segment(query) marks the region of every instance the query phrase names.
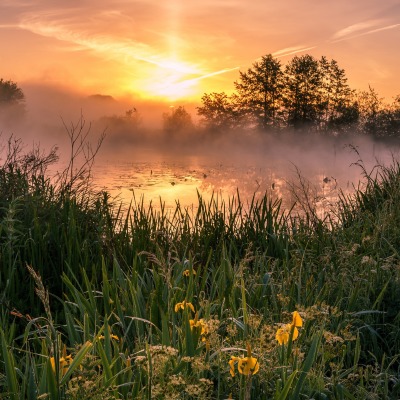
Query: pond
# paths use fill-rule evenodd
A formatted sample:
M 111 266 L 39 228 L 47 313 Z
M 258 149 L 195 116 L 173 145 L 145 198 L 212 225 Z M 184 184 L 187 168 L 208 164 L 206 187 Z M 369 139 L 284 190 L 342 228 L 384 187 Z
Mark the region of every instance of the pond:
M 159 146 L 135 147 L 125 151 L 109 152 L 99 157 L 93 168 L 95 189 L 108 191 L 111 195 L 126 206 L 132 201 L 143 201 L 145 205 L 151 204 L 157 208 L 163 203 L 166 209 L 175 209 L 177 201 L 184 208 L 197 207 L 199 194 L 206 201 L 213 197 L 226 202 L 238 195 L 244 204 L 265 194 L 272 199 L 281 198 L 284 209 L 290 209 L 297 203 L 306 201 L 314 203 L 322 214 L 328 210 L 331 204 L 336 202 L 341 191 L 347 194 L 363 183 L 363 169 L 360 164 L 369 172 L 377 165 L 386 165 L 392 161 L 398 151 L 391 146 L 358 139 L 351 143 L 345 142 L 313 140 L 303 143 L 276 141 L 272 144 L 264 141 L 261 145 L 253 143 L 205 147 L 182 151 L 163 149 Z

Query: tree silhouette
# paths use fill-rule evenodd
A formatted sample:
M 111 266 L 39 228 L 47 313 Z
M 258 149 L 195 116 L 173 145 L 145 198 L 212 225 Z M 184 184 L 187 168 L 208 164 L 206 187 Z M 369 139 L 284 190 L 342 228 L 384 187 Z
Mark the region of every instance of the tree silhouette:
M 0 106 L 21 104 L 25 99 L 23 91 L 18 87 L 16 83 L 10 80 L 6 81 L 0 78 Z
M 344 69 L 340 68 L 337 62 L 323 57 L 319 60 L 310 55 L 296 56 L 282 69 L 281 63 L 270 55 L 264 56 L 245 72 L 240 72 L 239 80 L 234 82 L 236 92 L 229 96 L 224 93 L 203 94 L 202 106 L 197 108 L 198 113 L 204 126 L 214 131 L 244 127 L 266 130 L 290 127 L 297 129 L 317 131 L 330 134 L 365 133 L 377 136 L 400 136 L 400 96 L 390 105 L 384 104 L 374 89 L 357 93 L 349 87 Z
M 323 112 L 321 121 L 319 123 L 321 129 L 325 131 L 329 130 L 338 133 L 345 132 L 357 123 L 359 115 L 357 105 L 354 96 L 354 91 L 350 89 L 344 69 L 339 68 L 337 61 L 333 60 L 329 61 L 323 56 L 319 62 L 319 66 L 322 76 L 322 106 Z
M 0 114 L 1 122 L 6 125 L 21 121 L 23 116 L 25 112 L 25 97 L 23 92 L 16 83 L 10 80 L 6 81 L 0 78 Z
M 178 107 L 173 109 L 168 113 L 163 113 L 163 128 L 165 133 L 170 136 L 181 133 L 186 133 L 192 130 L 194 126 L 191 116 L 185 109 L 182 105 Z
M 203 105 L 201 107 L 197 107 L 197 112 L 201 119 L 200 121 L 204 128 L 211 132 L 219 132 L 233 129 L 240 126 L 240 115 L 234 98 L 229 97 L 225 92 L 219 93 L 214 92 L 210 94 L 204 94 L 201 100 Z
M 300 57 L 296 56 L 286 65 L 285 71 L 284 102 L 287 114 L 287 119 L 288 125 L 297 128 L 308 128 L 316 125 L 323 113 L 322 76 L 318 61 L 310 55 L 305 55 Z
M 283 75 L 280 62 L 270 54 L 261 58 L 261 61 L 256 62 L 245 72 L 240 72 L 240 80 L 234 83 L 237 93 L 237 99 L 241 109 L 244 114 L 248 119 L 250 123 L 259 128 L 264 130 L 273 127 L 277 127 L 279 124 L 278 114 L 282 105 L 282 99 Z

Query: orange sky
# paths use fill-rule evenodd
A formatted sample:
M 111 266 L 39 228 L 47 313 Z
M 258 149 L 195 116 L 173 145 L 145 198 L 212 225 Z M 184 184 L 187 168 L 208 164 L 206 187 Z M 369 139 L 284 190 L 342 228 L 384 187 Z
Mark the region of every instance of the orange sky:
M 231 92 L 239 69 L 246 69 L 261 56 L 271 53 L 285 63 L 295 55 L 308 53 L 318 58 L 323 55 L 336 60 L 346 71 L 351 87 L 357 89 L 367 89 L 369 84 L 389 100 L 400 93 L 400 2 L 396 0 L 337 0 L 333 1 L 311 0 L 251 0 L 170 0 L 165 2 L 153 0 L 142 1 L 128 0 L 70 0 L 65 2 L 57 0 L 2 0 L 0 4 L 0 77 L 14 80 L 22 86 L 26 82 L 60 85 L 89 94 L 100 93 L 120 97 L 128 95 L 171 102 L 200 101 L 203 92 Z

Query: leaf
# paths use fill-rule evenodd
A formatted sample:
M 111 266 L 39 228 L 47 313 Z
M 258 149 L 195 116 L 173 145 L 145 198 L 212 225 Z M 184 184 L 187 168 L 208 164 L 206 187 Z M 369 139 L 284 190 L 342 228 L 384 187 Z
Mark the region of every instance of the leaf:
M 16 374 L 14 358 L 12 354 L 8 349 L 3 330 L 0 328 L 1 339 L 1 343 L 3 356 L 3 360 L 5 365 L 5 370 L 7 386 L 9 390 L 8 396 L 12 400 L 19 400 L 18 392 L 19 394 L 19 387 Z
M 295 387 L 294 392 L 291 398 L 295 400 L 295 399 L 299 399 L 301 389 L 304 383 L 305 379 L 313 364 L 316 358 L 317 352 L 321 337 L 321 334 L 314 336 L 313 340 L 310 347 L 309 351 L 301 369 L 299 378 L 297 382 Z
M 93 343 L 87 341 L 78 352 L 74 358 L 68 369 L 63 377 L 60 382 L 60 386 L 65 385 L 65 384 L 75 370 L 77 368 L 81 365 L 82 361 L 90 349 L 93 347 Z
M 279 397 L 275 400 L 285 400 L 292 386 L 294 379 L 299 371 L 296 370 L 292 372 L 292 373 L 287 380 L 282 390 L 279 394 Z

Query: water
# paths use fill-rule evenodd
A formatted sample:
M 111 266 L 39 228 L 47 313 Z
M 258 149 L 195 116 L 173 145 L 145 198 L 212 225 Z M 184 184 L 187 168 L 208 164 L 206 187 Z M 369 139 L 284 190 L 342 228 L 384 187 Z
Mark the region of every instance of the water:
M 316 137 L 305 138 L 300 135 L 291 139 L 241 137 L 237 138 L 205 141 L 202 145 L 187 141 L 186 145 L 162 142 L 154 140 L 146 145 L 139 143 L 124 146 L 105 143 L 105 147 L 98 155 L 92 170 L 95 189 L 108 191 L 117 204 L 121 201 L 125 209 L 132 201 L 142 201 L 146 207 L 151 203 L 153 207 L 159 208 L 161 200 L 165 209 L 174 210 L 178 201 L 182 208 L 197 208 L 199 194 L 207 201 L 213 196 L 228 203 L 230 199 L 239 194 L 243 204 L 250 202 L 253 196 L 260 197 L 266 194 L 272 199 L 282 199 L 282 208 L 288 210 L 297 204 L 297 210 L 301 210 L 300 204 L 308 203 L 315 206 L 322 217 L 337 200 L 340 192 L 349 194 L 363 182 L 363 169 L 356 165 L 360 160 L 368 173 L 378 164 L 388 165 L 399 150 L 387 144 L 377 144 L 370 140 L 359 138 L 348 141 L 327 140 Z
M 184 208 L 195 208 L 198 203 L 198 193 L 207 201 L 213 196 L 227 202 L 239 193 L 241 200 L 245 203 L 265 194 L 273 199 L 278 198 L 282 199 L 284 209 L 290 209 L 294 205 L 306 201 L 315 205 L 322 216 L 338 200 L 339 192 L 350 193 L 363 182 L 362 169 L 355 164 L 361 158 L 366 170 L 370 171 L 376 164 L 388 164 L 392 159 L 393 148 L 384 145 L 380 146 L 370 143 L 355 147 L 346 145 L 328 146 L 314 143 L 313 146 L 285 146 L 279 145 L 274 148 L 232 148 L 219 154 L 202 151 L 178 153 L 147 149 L 129 153 L 130 157 L 102 157 L 94 167 L 94 184 L 98 190 L 106 190 L 126 207 L 132 200 L 141 201 L 159 208 L 162 200 L 166 209 L 175 209 L 177 202 Z

